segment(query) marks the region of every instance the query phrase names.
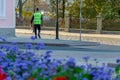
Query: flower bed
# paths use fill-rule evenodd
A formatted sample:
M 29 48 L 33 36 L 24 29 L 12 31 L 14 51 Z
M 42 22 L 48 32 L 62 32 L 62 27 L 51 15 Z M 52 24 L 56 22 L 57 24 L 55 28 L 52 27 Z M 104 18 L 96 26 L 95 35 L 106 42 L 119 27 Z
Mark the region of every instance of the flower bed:
M 2 70 L 0 70 L 0 80 L 120 80 L 120 59 L 117 59 L 117 63 L 118 65 L 114 68 L 112 68 L 106 65 L 100 66 L 93 66 L 93 65 L 88 63 L 89 56 L 87 56 L 83 57 L 84 62 L 85 60 L 86 65 L 76 65 L 75 59 L 73 58 L 69 58 L 68 60 L 52 59 L 50 54 L 53 52 L 51 50 L 47 51 L 46 52 L 45 54 L 38 56 L 36 56 L 34 52 L 31 51 L 32 48 L 33 50 L 33 45 L 29 43 L 26 43 L 24 46 L 26 47 L 25 51 L 19 49 L 19 48 L 16 42 L 14 42 L 10 44 L 4 44 L 0 45 L 0 65 L 2 68 Z M 34 48 L 34 49 L 39 50 L 43 49 L 45 47 L 43 43 L 38 43 Z M 4 41 L 8 41 L 4 39 L 6 38 L 0 37 L 0 40 Z M 33 37 L 30 38 L 34 41 L 36 39 Z M 97 59 L 95 59 L 96 64 L 97 63 Z

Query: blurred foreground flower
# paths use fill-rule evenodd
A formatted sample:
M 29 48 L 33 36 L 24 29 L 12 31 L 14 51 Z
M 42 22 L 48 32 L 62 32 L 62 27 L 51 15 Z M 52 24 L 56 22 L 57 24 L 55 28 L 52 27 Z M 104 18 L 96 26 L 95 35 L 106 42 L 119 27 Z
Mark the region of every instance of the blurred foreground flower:
M 34 36 L 29 37 L 32 39 L 30 40 L 35 40 L 37 38 Z
M 6 78 L 6 74 L 2 72 L 2 68 L 0 66 L 0 80 L 5 80 Z
M 56 77 L 51 80 L 67 80 L 66 77 L 62 76 L 58 76 L 60 77 Z
M 4 37 L 0 36 L 0 40 L 4 41 L 3 42 L 7 41 Z
M 33 51 L 30 50 L 33 49 L 34 44 L 33 46 L 30 42 L 29 45 L 27 42 L 25 45 L 27 50 L 24 49 L 24 51 L 20 49 L 17 46 L 16 42 L 11 42 L 13 43 L 9 45 L 9 44 L 0 45 L 0 66 L 1 64 L 2 68 L 0 68 L 0 80 L 120 80 L 120 67 L 119 62 L 120 64 L 120 59 L 118 58 L 116 62 L 119 64 L 114 68 L 115 69 L 109 67 L 104 64 L 101 67 L 100 65 L 96 66 L 93 65 L 88 63 L 90 57 L 88 56 L 84 56 L 83 59 L 84 60 L 86 64 L 84 65 L 76 65 L 76 62 L 74 58 L 70 57 L 68 60 L 66 59 L 67 57 L 64 59 L 52 59 L 51 55 L 52 51 L 53 50 L 49 50 L 45 52 L 45 53 L 40 56 L 36 56 L 38 55 Z M 38 50 L 43 49 L 45 45 L 44 44 L 39 42 L 34 48 Z M 35 40 L 35 36 L 31 37 L 32 40 Z M 97 59 L 93 60 L 97 63 L 98 63 L 98 60 Z M 115 77 L 114 75 L 115 73 Z M 4 72 L 6 73 L 3 73 Z

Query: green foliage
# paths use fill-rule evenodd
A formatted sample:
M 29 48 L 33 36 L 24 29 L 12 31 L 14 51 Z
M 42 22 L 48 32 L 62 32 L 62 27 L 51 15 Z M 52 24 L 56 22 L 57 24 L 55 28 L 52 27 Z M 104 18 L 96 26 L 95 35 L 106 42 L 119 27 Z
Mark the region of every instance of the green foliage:
M 7 58 L 12 61 L 15 61 L 16 57 L 15 54 L 16 53 L 11 51 L 7 54 Z
M 117 67 L 116 65 L 115 72 L 117 75 L 117 79 L 120 79 L 120 65 L 118 65 Z
M 120 65 L 118 65 L 115 69 L 116 74 L 120 74 Z
M 74 73 L 82 73 L 83 71 L 83 69 L 79 67 L 75 67 L 74 69 Z
M 120 16 L 119 13 L 120 5 L 120 1 L 118 0 L 83 0 L 82 10 L 82 14 L 84 18 L 96 18 L 96 17 L 100 12 L 105 18 L 109 19 L 107 18 L 111 19 L 118 18 Z M 70 4 L 69 8 L 67 9 L 70 13 L 70 15 L 75 17 L 79 17 L 80 13 L 79 15 L 80 11 L 80 4 L 79 0 L 74 0 L 74 2 Z
M 63 11 L 63 6 L 66 7 L 68 6 L 64 6 L 67 2 L 68 4 L 68 0 L 64 0 L 65 4 L 63 4 L 63 0 L 58 0 L 58 13 L 59 17 L 63 17 L 62 16 L 64 12 L 63 13 L 64 9 Z M 56 11 L 57 7 L 56 9 L 57 3 L 56 5 L 56 0 L 50 0 L 50 9 L 49 7 L 50 12 L 54 15 L 56 15 Z
M 14 75 L 14 71 L 10 70 L 9 71 L 8 73 L 10 74 L 11 77 L 15 76 Z
M 74 0 L 73 4 L 72 4 L 69 8 L 70 15 L 76 17 L 76 18 L 79 17 L 80 13 L 80 4 L 79 0 Z

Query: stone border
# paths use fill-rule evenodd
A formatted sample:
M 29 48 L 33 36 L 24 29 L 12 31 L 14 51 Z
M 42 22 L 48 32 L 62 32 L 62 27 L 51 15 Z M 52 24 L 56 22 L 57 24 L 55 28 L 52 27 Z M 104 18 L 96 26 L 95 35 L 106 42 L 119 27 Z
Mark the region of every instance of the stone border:
M 7 37 L 15 37 L 15 28 L 0 28 L 0 36 Z

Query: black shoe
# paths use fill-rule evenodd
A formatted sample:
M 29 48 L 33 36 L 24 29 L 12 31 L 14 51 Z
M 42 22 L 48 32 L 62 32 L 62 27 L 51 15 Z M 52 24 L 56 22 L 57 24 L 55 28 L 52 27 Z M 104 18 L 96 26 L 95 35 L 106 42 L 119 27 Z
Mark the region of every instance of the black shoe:
M 38 37 L 41 38 L 41 37 L 38 33 Z
M 37 36 L 34 37 L 37 39 Z

